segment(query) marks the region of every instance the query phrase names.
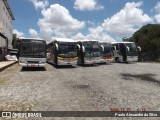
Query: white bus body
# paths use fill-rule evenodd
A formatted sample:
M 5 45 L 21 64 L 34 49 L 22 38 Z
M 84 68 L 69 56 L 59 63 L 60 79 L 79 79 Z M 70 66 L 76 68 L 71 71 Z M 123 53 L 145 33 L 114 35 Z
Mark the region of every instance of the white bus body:
M 23 67 L 45 67 L 46 61 L 46 41 L 41 39 L 29 38 L 21 38 L 23 39 L 19 39 L 19 46 L 18 44 L 19 50 L 19 65 L 21 65 Z
M 112 46 L 114 54 L 114 60 L 117 62 L 134 62 L 138 61 L 138 51 L 141 51 L 141 49 L 138 45 L 137 47 L 134 42 L 112 42 Z
M 103 59 L 101 59 L 100 50 L 99 44 L 97 40 L 82 40 L 84 41 L 79 41 L 77 47 L 78 45 L 78 63 L 76 64 L 80 65 L 89 64 L 102 63 Z
M 99 41 L 100 46 L 101 50 L 101 58 L 103 59 L 102 63 L 106 63 L 113 62 L 113 54 L 112 47 L 111 43 L 103 41 Z
M 47 45 L 47 61 L 55 65 L 55 66 L 64 65 L 77 65 L 77 61 L 78 57 L 77 54 L 77 44 L 73 39 L 63 38 L 57 38 L 51 42 Z

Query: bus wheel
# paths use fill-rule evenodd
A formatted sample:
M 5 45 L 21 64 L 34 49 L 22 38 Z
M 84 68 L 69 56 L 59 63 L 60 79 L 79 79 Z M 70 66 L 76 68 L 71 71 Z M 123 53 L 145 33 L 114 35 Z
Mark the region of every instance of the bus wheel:
M 54 66 L 57 67 L 58 66 L 57 63 L 57 57 L 55 57 L 54 60 Z
M 118 57 L 116 57 L 115 60 L 117 63 L 120 62 Z

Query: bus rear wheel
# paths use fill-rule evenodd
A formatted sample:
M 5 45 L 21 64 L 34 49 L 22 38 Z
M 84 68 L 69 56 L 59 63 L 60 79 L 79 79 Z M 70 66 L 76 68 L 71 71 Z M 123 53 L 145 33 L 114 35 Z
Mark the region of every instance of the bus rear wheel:
M 58 66 L 57 61 L 58 61 L 56 55 L 54 58 L 54 66 L 57 67 Z
M 118 57 L 116 57 L 115 60 L 118 64 L 120 62 Z

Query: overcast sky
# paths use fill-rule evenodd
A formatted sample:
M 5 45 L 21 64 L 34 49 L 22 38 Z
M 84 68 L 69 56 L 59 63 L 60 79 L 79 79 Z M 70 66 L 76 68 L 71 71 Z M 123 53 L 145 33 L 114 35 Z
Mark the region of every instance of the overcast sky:
M 93 39 L 107 41 L 120 41 L 124 37 L 130 37 L 136 31 L 141 27 L 149 23 L 156 24 L 160 23 L 160 1 L 156 0 L 123 0 L 8 0 L 10 6 L 15 17 L 15 21 L 13 21 L 13 32 L 17 34 L 20 37 L 31 37 L 38 38 L 36 37 L 42 38 L 48 41 L 52 40 L 55 37 L 64 37 L 78 39 Z

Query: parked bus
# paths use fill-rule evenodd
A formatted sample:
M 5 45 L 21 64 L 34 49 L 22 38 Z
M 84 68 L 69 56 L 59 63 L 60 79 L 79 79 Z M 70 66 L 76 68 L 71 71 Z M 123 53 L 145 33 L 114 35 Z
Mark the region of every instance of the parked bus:
M 78 63 L 76 64 L 80 65 L 89 64 L 101 63 L 102 61 L 101 57 L 99 44 L 97 40 L 82 40 L 84 41 L 79 41 L 77 47 L 78 45 Z
M 138 52 L 142 50 L 141 49 L 138 45 L 137 47 L 134 42 L 113 42 L 112 45 L 113 50 L 114 54 L 114 60 L 117 62 L 136 62 L 138 59 Z
M 46 41 L 41 39 L 29 38 L 20 38 L 19 41 L 19 46 L 18 44 L 19 50 L 19 65 L 21 65 L 23 67 L 45 67 L 46 61 Z
M 99 41 L 100 46 L 101 50 L 101 58 L 103 59 L 102 63 L 114 62 L 113 61 L 113 54 L 112 47 L 111 43 L 103 41 Z
M 76 43 L 73 39 L 63 38 L 57 38 L 51 42 L 47 45 L 47 55 L 48 53 L 47 61 L 55 65 L 55 66 L 62 65 L 76 65 L 77 63 L 78 56 L 77 55 L 77 41 Z

